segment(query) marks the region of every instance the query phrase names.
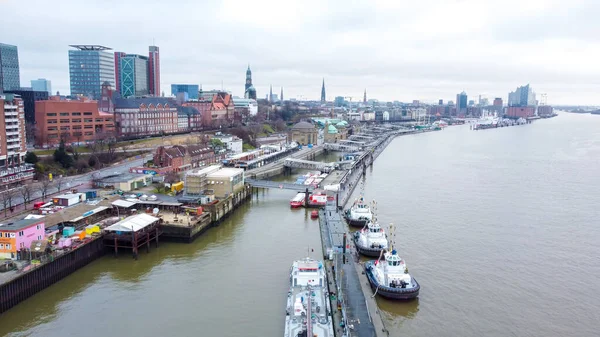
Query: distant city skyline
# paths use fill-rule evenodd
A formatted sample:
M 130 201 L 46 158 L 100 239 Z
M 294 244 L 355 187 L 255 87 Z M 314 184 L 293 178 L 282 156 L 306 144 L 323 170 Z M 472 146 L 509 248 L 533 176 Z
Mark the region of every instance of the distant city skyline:
M 36 0 L 29 3 L 36 11 L 23 10 L 23 4 L 15 0 L 3 1 L 3 10 L 20 15 L 6 16 L 0 23 L 0 30 L 14 32 L 3 37 L 1 42 L 19 47 L 20 85 L 25 88 L 33 79 L 44 78 L 52 81 L 53 92 L 69 93 L 68 44 L 96 44 L 109 46 L 116 50 L 143 52 L 150 45 L 160 46 L 160 92 L 170 93 L 170 85 L 178 83 L 199 83 L 207 90 L 224 88 L 236 96 L 244 97 L 244 72 L 250 62 L 253 73 L 253 84 L 260 98 L 268 93 L 270 85 L 286 88 L 286 98 L 319 100 L 322 79 L 326 78 L 327 101 L 333 101 L 335 96 L 353 97 L 353 101 L 362 101 L 366 87 L 369 97 L 382 101 L 425 102 L 435 104 L 439 99 L 452 100 L 463 90 L 471 97 L 493 98 L 501 97 L 508 102 L 508 93 L 517 87 L 529 83 L 539 95 L 546 94 L 548 104 L 598 104 L 600 66 L 594 58 L 600 53 L 600 44 L 595 37 L 600 25 L 592 16 L 600 10 L 600 2 L 580 0 L 569 2 L 534 0 L 525 3 L 514 0 L 484 2 L 472 0 L 453 2 L 431 0 L 417 3 L 378 0 L 350 3 L 334 0 L 325 5 L 313 0 L 283 4 L 269 0 L 250 2 L 225 1 L 185 2 L 186 9 L 175 22 L 155 22 L 147 26 L 148 18 L 164 9 L 163 2 L 134 0 L 109 6 L 97 0 L 86 2 L 86 10 L 97 14 L 93 17 L 77 17 L 73 0 L 66 0 L 60 8 L 48 2 Z M 193 31 L 202 33 L 202 44 L 191 44 L 181 31 Z M 227 13 L 196 21 L 195 17 L 200 9 L 204 12 Z M 397 22 L 392 18 L 399 12 L 412 14 L 405 21 Z M 44 31 L 35 28 L 39 21 L 38 12 L 44 12 Z M 282 44 L 255 39 L 269 34 Z M 295 13 L 293 17 L 283 16 L 264 8 L 277 8 L 277 12 Z M 139 33 L 131 33 L 130 27 L 146 27 Z M 220 27 L 218 33 L 211 33 L 215 26 Z

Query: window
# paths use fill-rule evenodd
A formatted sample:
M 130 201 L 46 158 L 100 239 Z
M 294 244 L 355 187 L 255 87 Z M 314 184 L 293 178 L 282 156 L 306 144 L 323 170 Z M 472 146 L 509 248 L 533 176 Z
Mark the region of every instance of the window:
M 81 116 L 81 112 L 74 112 L 70 115 L 75 116 Z
M 63 116 L 69 116 L 69 113 L 67 112 L 62 112 L 58 115 Z
M 85 118 L 84 121 L 85 123 L 89 123 L 93 122 L 93 119 L 89 118 Z
M 49 127 L 48 126 L 47 131 L 57 131 L 58 128 L 56 127 Z
M 21 231 L 18 233 L 20 237 L 24 235 L 24 231 Z
M 85 124 L 84 129 L 93 129 L 93 125 L 86 125 Z
M 40 229 L 40 225 L 37 225 L 36 228 L 38 231 Z
M 4 234 L 5 239 L 6 238 L 10 237 L 10 233 L 6 232 Z
M 103 121 L 103 119 L 101 118 L 97 118 L 94 120 L 98 123 L 104 122 Z
M 42 240 L 42 236 L 40 235 L 38 235 L 38 240 Z M 38 225 L 38 227 L 39 227 L 39 226 Z
M 0 250 L 3 250 L 4 248 L 4 244 L 0 243 Z
M 58 115 L 55 113 L 49 113 L 45 114 L 49 117 L 53 117 Z
M 57 120 L 55 119 L 51 119 L 47 120 L 47 123 L 50 124 L 56 124 L 57 122 Z
M 68 119 L 62 119 L 61 118 L 60 123 L 70 123 L 70 120 Z
M 71 122 L 74 123 L 79 123 L 81 122 L 81 118 L 75 118 L 77 119 L 72 119 Z
M 92 114 L 92 112 L 84 112 L 84 115 L 87 116 L 91 116 Z
M 6 244 L 6 249 L 9 250 L 12 248 L 11 245 L 12 244 Z

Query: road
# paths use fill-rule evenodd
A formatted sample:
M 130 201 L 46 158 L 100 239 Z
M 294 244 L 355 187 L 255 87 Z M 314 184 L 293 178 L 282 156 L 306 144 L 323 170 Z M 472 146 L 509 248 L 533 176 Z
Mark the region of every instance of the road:
M 56 179 L 61 179 L 57 177 L 54 177 L 55 183 L 48 187 L 47 196 L 60 192 L 76 186 L 86 188 L 91 187 L 91 182 L 93 178 L 102 178 L 110 175 L 127 173 L 131 167 L 142 166 L 146 157 L 139 159 L 127 160 L 104 168 L 80 175 L 67 177 L 64 177 L 62 182 L 60 191 L 56 185 Z M 23 197 L 21 196 L 19 191 L 15 191 L 16 195 L 12 200 L 12 204 L 14 212 L 18 212 L 24 210 L 23 201 Z M 31 194 L 31 200 L 28 207 L 31 208 L 31 203 L 34 201 L 39 201 L 43 194 L 36 187 Z M 4 205 L 0 202 L 0 211 L 4 210 Z M 1 216 L 5 215 L 3 211 Z M 8 213 L 9 217 L 12 213 Z

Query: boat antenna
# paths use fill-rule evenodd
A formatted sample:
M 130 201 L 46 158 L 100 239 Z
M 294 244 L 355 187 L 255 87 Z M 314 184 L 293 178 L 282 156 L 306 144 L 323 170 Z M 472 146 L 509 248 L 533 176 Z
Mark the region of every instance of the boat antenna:
M 389 226 L 390 244 L 390 252 L 393 251 L 393 247 L 395 243 L 395 237 L 394 224 L 392 223 L 391 222 Z

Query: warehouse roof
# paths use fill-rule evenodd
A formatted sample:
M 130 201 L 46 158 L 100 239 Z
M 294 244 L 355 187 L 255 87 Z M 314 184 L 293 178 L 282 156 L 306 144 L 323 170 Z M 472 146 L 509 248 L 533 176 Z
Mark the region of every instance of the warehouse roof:
M 150 215 L 144 213 L 132 216 L 131 216 L 110 226 L 104 229 L 107 231 L 114 231 L 129 232 L 133 231 L 136 232 L 160 220 L 160 219 Z

